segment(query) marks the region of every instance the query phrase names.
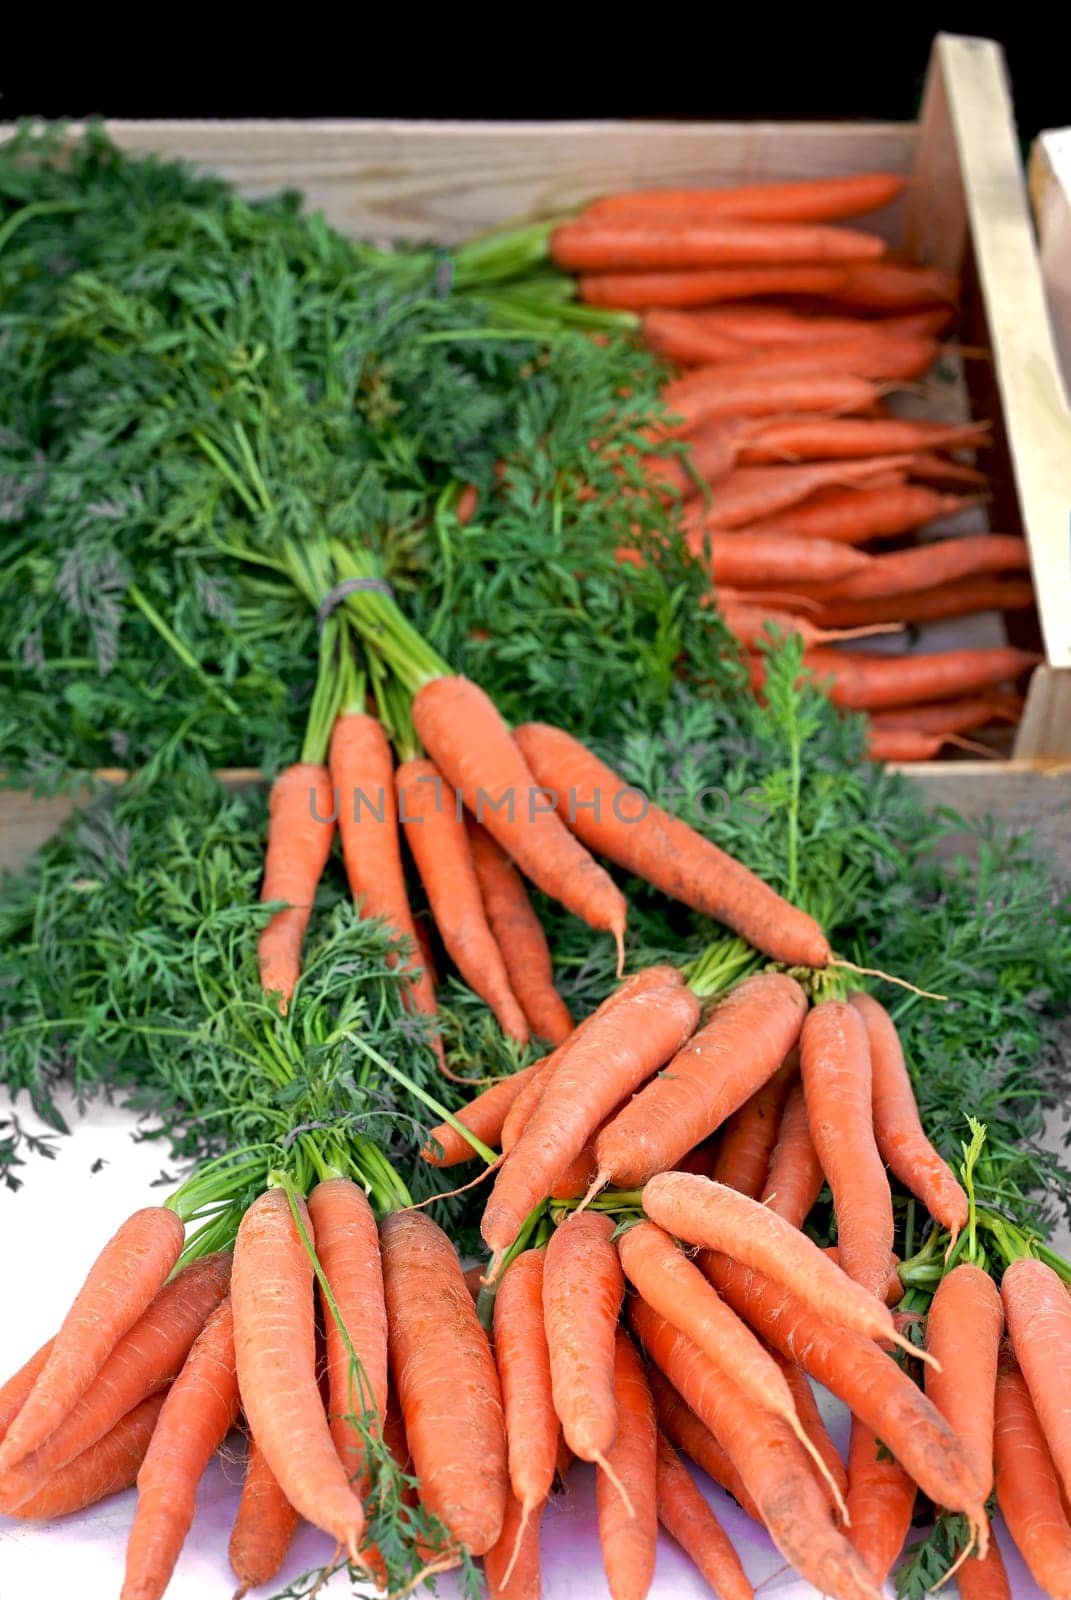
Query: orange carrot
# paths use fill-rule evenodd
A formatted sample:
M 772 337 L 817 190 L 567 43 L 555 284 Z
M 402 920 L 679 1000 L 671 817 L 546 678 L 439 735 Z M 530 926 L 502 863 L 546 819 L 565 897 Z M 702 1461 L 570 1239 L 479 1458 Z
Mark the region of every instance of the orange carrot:
M 453 792 L 446 787 L 434 763 L 422 757 L 402 762 L 395 775 L 399 817 L 443 942 L 468 986 L 489 1004 L 506 1034 L 523 1044 L 529 1039 L 525 1016 L 512 990 L 505 960 L 487 920 L 468 836 Z
M 579 278 L 579 298 L 588 304 L 639 311 L 663 307 L 689 307 L 761 296 L 793 294 L 830 295 L 854 284 L 860 293 L 859 281 L 849 278 L 845 266 L 808 263 L 651 271 L 587 273 Z M 871 294 L 881 294 L 881 286 L 870 285 Z
M 392 1214 L 381 1227 L 391 1369 L 424 1506 L 444 1523 L 452 1538 L 473 1555 L 484 1555 L 495 1546 L 503 1529 L 509 1484 L 501 1392 L 487 1337 L 479 1321 L 452 1244 L 426 1213 L 409 1211 Z
M 638 1299 L 630 1305 L 630 1317 L 645 1349 L 727 1450 L 757 1503 L 772 1539 L 784 1557 L 824 1594 L 847 1600 L 851 1596 L 876 1598 L 878 1593 L 863 1563 L 835 1527 L 831 1511 L 798 1441 L 781 1420 L 755 1408 L 739 1389 L 723 1376 L 693 1343 Z
M 889 1273 L 883 1298 L 886 1305 L 893 1309 L 904 1297 L 904 1286 L 899 1273 L 900 1260 L 894 1253 L 890 1259 Z M 840 1266 L 839 1249 L 835 1246 L 822 1246 L 822 1253 L 836 1265 Z
M 962 1445 L 931 1402 L 901 1368 L 873 1340 L 827 1320 L 795 1293 L 756 1270 L 713 1252 L 705 1252 L 698 1258 L 701 1269 L 726 1300 L 768 1342 L 831 1391 L 870 1427 L 924 1491 L 939 1505 L 964 1513 L 985 1539 L 985 1520 L 975 1478 Z
M 554 1406 L 568 1447 L 581 1459 L 603 1464 L 618 1432 L 618 1410 L 614 1387 L 614 1337 L 624 1292 L 624 1277 L 613 1241 L 614 1221 L 604 1214 L 587 1212 L 571 1216 L 554 1231 L 547 1246 L 543 1280 L 543 1306 Z
M 160 1600 L 170 1579 L 194 1517 L 198 1484 L 208 1464 L 235 1421 L 239 1407 L 231 1301 L 225 1299 L 210 1317 L 164 1402 L 137 1478 L 138 1494 L 136 1510 L 128 1538 L 121 1600 Z
M 300 1519 L 283 1492 L 254 1439 L 250 1435 L 247 1461 L 240 1501 L 230 1537 L 228 1552 L 231 1567 L 240 1584 L 234 1600 L 239 1600 L 251 1589 L 265 1584 L 278 1573 L 286 1556 Z
M 1043 1261 L 1029 1258 L 1013 1261 L 1005 1270 L 1001 1285 L 1001 1295 L 1011 1344 L 1066 1496 L 1071 1493 L 1071 1430 L 1067 1425 L 1066 1404 L 1061 1384 L 1053 1382 L 1053 1375 L 1067 1371 L 1071 1350 L 1071 1297 L 1058 1274 Z
M 730 333 L 704 324 L 698 313 L 668 309 L 652 309 L 642 316 L 642 336 L 646 346 L 669 359 L 683 364 L 747 358 L 748 346 Z
M 964 487 L 971 489 L 985 489 L 989 482 L 989 474 L 979 468 L 932 450 L 921 450 L 912 453 L 910 463 L 910 476 L 917 481 L 945 488 Z
M 733 468 L 737 452 L 736 439 L 744 437 L 750 424 L 744 419 L 721 419 L 700 428 L 687 439 L 688 451 L 686 456 L 651 455 L 644 458 L 648 476 L 653 489 L 665 498 L 676 496 L 686 498 L 696 494 L 697 480 L 713 485 L 726 477 Z
M 543 1508 L 542 1503 L 526 1518 L 517 1497 L 511 1493 L 507 1498 L 506 1509 L 501 1533 L 497 1542 L 484 1556 L 484 1571 L 490 1600 L 541 1600 L 540 1527 Z
M 784 1064 L 736 1111 L 728 1118 L 722 1130 L 718 1151 L 708 1176 L 756 1199 L 763 1189 L 784 1106 L 798 1072 L 798 1058 L 794 1050 Z
M 912 592 L 861 599 L 845 599 L 832 596 L 817 603 L 811 616 L 814 624 L 822 628 L 836 629 L 887 623 L 923 623 L 991 611 L 1009 612 L 1029 608 L 1034 602 L 1034 591 L 1029 579 L 1003 579 L 983 576 L 963 579 Z
M 110 1432 L 125 1414 L 146 1399 L 171 1385 L 200 1330 L 226 1293 L 230 1267 L 229 1255 L 212 1255 L 194 1261 L 161 1289 L 141 1317 L 117 1344 L 86 1393 L 43 1444 L 0 1478 L 0 1508 L 6 1515 L 39 1493 L 54 1475 Z
M 1016 722 L 1022 707 L 1015 696 L 1003 696 L 994 691 L 992 694 L 915 706 L 900 710 L 872 713 L 868 721 L 873 729 L 883 731 L 914 729 L 930 732 L 949 732 L 965 733 L 995 721 Z M 874 1054 L 873 1039 L 870 1045 Z
M 750 439 L 741 445 L 736 456 L 741 463 L 761 464 L 789 460 L 838 460 L 894 456 L 931 451 L 981 447 L 990 440 L 986 423 L 947 425 L 938 422 L 892 418 L 816 418 L 804 416 L 755 421 Z
M 997 1503 L 1022 1557 L 1037 1585 L 1052 1597 L 1071 1595 L 1071 1528 L 1061 1491 L 1061 1483 L 1024 1377 L 1012 1361 L 1002 1357 L 997 1379 L 994 1445 Z
M 847 1500 L 850 1520 L 847 1538 L 864 1560 L 878 1583 L 883 1584 L 901 1554 L 911 1525 L 917 1493 L 913 1479 L 883 1447 L 873 1431 L 858 1416 L 852 1416 L 850 1433 Z
M 761 1523 L 761 1516 L 739 1473 L 720 1444 L 706 1426 L 690 1409 L 675 1388 L 656 1366 L 649 1366 L 647 1375 L 660 1426 L 680 1451 L 737 1501 L 741 1508 L 757 1522 Z
M 554 812 L 541 803 L 537 785 L 521 753 L 491 701 L 474 683 L 455 675 L 432 680 L 419 690 L 412 705 L 416 731 L 446 780 L 460 792 L 468 809 L 488 830 L 527 877 L 593 927 L 611 932 L 621 953 L 626 914 L 625 899 L 608 876 L 569 833 Z
M 656 1490 L 657 1432 L 654 1407 L 639 1355 L 624 1328 L 617 1327 L 613 1361 L 613 1388 L 619 1422 L 617 1435 L 606 1456 L 606 1462 L 596 1467 L 596 1496 L 598 1529 L 604 1567 L 612 1600 L 645 1600 L 654 1576 L 658 1523 Z
M 313 1226 L 315 1248 L 345 1330 L 341 1329 L 325 1296 L 322 1307 L 326 1341 L 330 1434 L 348 1479 L 363 1488 L 367 1434 L 380 1432 L 386 1405 L 388 1383 L 387 1326 L 378 1235 L 374 1216 L 363 1189 L 348 1179 L 340 1177 L 319 1182 L 308 1195 L 308 1211 Z
M 463 527 L 467 527 L 472 521 L 476 514 L 479 504 L 479 492 L 475 485 L 468 483 L 463 486 L 455 504 L 454 513 L 459 524 Z
M 878 237 L 860 231 L 814 224 L 758 223 L 727 217 L 698 220 L 677 217 L 671 220 L 624 217 L 606 221 L 584 216 L 555 228 L 550 239 L 550 254 L 558 268 L 578 272 L 615 272 L 767 264 L 776 266 L 796 262 L 852 262 L 875 259 L 884 253 L 885 245 Z
M 737 217 L 758 222 L 797 221 L 835 221 L 885 206 L 904 192 L 905 180 L 897 174 L 874 172 L 839 178 L 824 178 L 717 188 L 632 190 L 615 193 L 591 202 L 582 214 L 586 217 L 610 219 L 646 215 L 662 221 L 678 218 Z
M 655 324 L 661 354 L 692 370 L 678 380 L 678 386 L 716 389 L 720 382 L 741 382 L 760 369 L 766 374 L 785 377 L 827 373 L 845 373 L 868 379 L 899 383 L 922 377 L 934 363 L 941 349 L 935 339 L 891 333 L 877 325 L 860 325 L 854 337 L 839 336 L 802 343 L 795 340 L 780 344 L 727 347 L 724 334 L 712 336 L 686 325 L 668 327 L 662 322 Z M 658 316 L 687 318 L 687 313 L 662 312 Z
M 433 1017 L 436 1012 L 434 982 L 420 948 L 408 898 L 402 862 L 394 790 L 393 759 L 385 731 L 377 718 L 358 712 L 346 712 L 337 717 L 331 736 L 329 763 L 332 784 L 337 795 L 342 852 L 351 893 L 366 917 L 378 917 L 411 941 L 412 951 L 408 965 L 413 974 L 409 992 L 414 1009 Z
M 540 1104 L 558 1061 L 558 1050 L 564 1049 L 564 1044 L 535 1064 L 533 1074 L 521 1087 L 504 1119 L 501 1134 L 501 1150 L 507 1156 L 516 1145 L 535 1110 Z M 564 1043 L 571 1044 L 579 1029 Z
M 825 540 L 802 538 L 745 529 L 720 533 L 710 541 L 709 555 L 711 574 L 718 586 L 736 587 L 742 590 L 773 587 L 779 584 L 793 588 L 835 582 L 864 570 L 873 558 L 849 547 Z M 704 536 L 693 536 L 688 539 L 694 556 L 707 560 Z
M 813 1144 L 808 1122 L 802 1083 L 796 1080 L 790 1087 L 778 1128 L 776 1144 L 771 1154 L 764 1187 L 761 1192 L 761 1204 L 796 1228 L 802 1228 L 826 1180 Z
M 666 1070 L 616 1116 L 598 1138 L 596 1151 L 601 1178 L 623 1188 L 636 1188 L 658 1173 L 666 1171 L 718 1127 L 776 1072 L 798 1037 L 807 1001 L 797 981 L 784 974 L 762 974 L 745 980 L 719 1004 L 708 1021 L 670 1063 Z
M 50 1339 L 0 1387 L 0 1442 L 4 1439 L 11 1423 L 21 1409 L 37 1378 L 48 1360 L 54 1341 Z
M 666 986 L 624 999 L 598 1019 L 575 1045 L 568 1044 L 524 1132 L 500 1169 L 481 1221 L 481 1233 L 496 1257 L 512 1244 L 527 1214 L 543 1199 L 568 1164 L 578 1155 L 597 1126 L 614 1108 L 674 1055 L 694 1029 L 699 1015 L 699 1004 L 690 989 Z
M 717 418 L 766 417 L 788 412 L 837 414 L 866 411 L 880 395 L 876 382 L 848 373 L 763 374 L 761 363 L 753 363 L 730 380 L 723 376 L 717 384 L 697 387 L 686 378 L 667 384 L 662 397 L 667 411 L 677 420 L 669 425 L 670 436 L 686 434 Z
M 994 1399 L 999 1351 L 1004 1322 L 1000 1293 L 987 1273 L 969 1262 L 961 1262 L 940 1280 L 926 1318 L 926 1345 L 937 1363 L 926 1370 L 926 1393 L 960 1438 L 979 1484 L 982 1498 L 987 1500 L 993 1489 Z
M 79 1511 L 107 1497 L 132 1487 L 154 1432 L 165 1397 L 157 1394 L 141 1402 L 117 1421 L 110 1431 L 50 1477 L 36 1494 L 8 1513 L 19 1520 L 51 1520 Z
M 1010 1585 L 999 1546 L 993 1538 L 984 1561 L 972 1556 L 965 1559 L 957 1570 L 956 1582 L 961 1600 L 1012 1600 Z
M 243 1215 L 235 1247 L 232 1299 L 238 1382 L 247 1421 L 287 1499 L 303 1517 L 332 1535 L 358 1563 L 364 1528 L 363 1507 L 335 1450 L 317 1383 L 314 1329 L 313 1268 L 284 1189 L 263 1191 Z M 311 1242 L 312 1230 L 303 1201 L 297 1211 Z
M 555 794 L 559 810 L 586 845 L 670 895 L 732 928 L 773 959 L 791 964 L 825 966 L 832 957 L 827 941 L 815 921 L 783 900 L 751 872 L 679 820 L 655 806 L 569 734 L 544 724 L 527 723 L 517 730 L 517 740 L 539 781 Z
M 728 599 L 723 589 L 718 595 L 718 611 L 727 628 L 745 649 L 756 650 L 769 641 L 772 628 L 787 636 L 799 636 L 807 645 L 816 646 L 888 631 L 901 631 L 898 623 L 879 624 L 840 630 L 822 628 L 803 615 L 762 605 L 752 605 Z
M 907 264 L 891 260 L 878 260 L 844 265 L 839 281 L 830 296 L 837 302 L 876 312 L 895 312 L 920 309 L 943 304 L 956 304 L 959 292 L 958 279 L 940 269 Z
M 506 1116 L 524 1087 L 542 1066 L 542 1060 L 496 1081 L 487 1089 L 455 1113 L 457 1119 L 484 1143 L 493 1146 L 497 1144 Z M 447 1167 L 474 1158 L 475 1152 L 470 1143 L 447 1122 L 432 1127 L 422 1151 L 422 1158 L 434 1166 Z
M 909 458 L 880 457 L 836 462 L 807 463 L 802 465 L 748 466 L 737 467 L 721 480 L 708 507 L 697 495 L 684 505 L 683 526 L 688 534 L 729 530 L 753 524 L 778 512 L 785 513 L 785 509 L 801 503 L 824 485 L 862 481 L 907 463 Z
M 286 908 L 274 913 L 259 936 L 258 945 L 261 984 L 266 993 L 280 995 L 279 1008 L 285 1015 L 299 976 L 301 948 L 315 898 L 316 889 L 328 858 L 335 830 L 335 811 L 332 779 L 326 765 L 299 761 L 282 772 L 273 783 L 269 801 L 269 825 L 261 901 L 287 901 Z
M 520 1505 L 522 1527 L 537 1513 L 552 1489 L 556 1466 L 559 1425 L 553 1402 L 550 1359 L 544 1322 L 543 1299 L 545 1251 L 533 1248 L 517 1256 L 505 1273 L 494 1300 L 494 1353 L 501 1386 L 512 1494 Z
M 864 571 L 837 582 L 828 592 L 832 600 L 881 598 L 888 595 L 909 594 L 921 588 L 943 585 L 965 578 L 1029 568 L 1029 555 L 1025 540 L 1007 535 L 973 535 L 945 539 L 874 557 Z
M 912 1086 L 894 1022 L 879 1002 L 862 992 L 851 995 L 851 1004 L 862 1018 L 868 1039 L 872 1072 L 872 1113 L 877 1146 L 883 1160 L 906 1187 L 919 1198 L 933 1217 L 952 1234 L 953 1243 L 968 1220 L 968 1197 L 950 1168 L 934 1149 L 923 1131 Z
M 510 985 L 534 1034 L 555 1046 L 560 1044 L 573 1032 L 573 1020 L 554 984 L 550 950 L 540 922 L 532 906 L 519 874 L 503 851 L 486 830 L 470 820 L 468 828 L 472 857 L 490 928 L 504 959 Z
M 820 682 L 828 682 L 830 696 L 834 704 L 855 709 L 880 709 L 942 699 L 952 699 L 1017 679 L 1038 662 L 1038 656 L 1009 646 L 975 650 L 965 649 L 898 657 L 882 657 L 837 650 L 814 649 L 806 652 L 804 660 Z M 752 675 L 761 679 L 761 668 Z
M 803 1022 L 800 1047 L 801 1072 L 809 1124 L 817 1155 L 832 1191 L 841 1270 L 877 1298 L 883 1299 L 894 1238 L 894 1226 L 891 1191 L 873 1131 L 871 1064 L 867 1030 L 858 1011 L 840 1001 L 825 1001 L 814 1007 Z
M 976 502 L 974 497 L 945 494 L 924 485 L 896 483 L 883 487 L 866 486 L 820 489 L 803 504 L 751 523 L 752 532 L 858 545 L 874 538 L 894 537 L 921 527 L 939 518 L 953 516 Z M 913 582 L 931 585 L 943 576 L 939 561 L 931 569 L 920 572 Z M 928 544 L 915 551 L 898 553 L 911 554 L 917 567 L 923 554 L 932 560 L 938 547 Z M 896 589 L 876 588 L 873 593 L 900 592 Z M 897 557 L 884 557 L 884 561 L 896 561 Z M 947 543 L 959 545 L 959 539 Z
M 764 1274 L 790 1290 L 817 1315 L 836 1325 L 876 1340 L 889 1340 L 906 1347 L 907 1342 L 897 1332 L 887 1306 L 826 1258 L 816 1244 L 776 1214 L 739 1192 L 692 1174 L 664 1172 L 648 1181 L 642 1194 L 645 1213 L 680 1240 L 714 1251 L 731 1251 L 740 1263 Z M 887 1281 L 889 1254 L 886 1250 L 879 1293 L 883 1297 Z
M 838 315 L 803 312 L 780 306 L 743 302 L 738 304 L 724 303 L 688 313 L 696 326 L 743 344 L 813 343 L 816 339 L 855 338 L 861 329 L 869 326 L 886 332 L 911 336 L 935 337 L 946 331 L 953 317 L 951 307 L 939 306 L 920 311 L 890 315 L 864 322 L 859 313 Z
M 779 1366 L 791 1395 L 800 1431 L 794 1430 L 817 1466 L 832 1507 L 846 1526 L 850 1518 L 846 1501 L 848 1478 L 844 1463 L 829 1433 L 807 1376 L 797 1364 L 776 1352 L 773 1358 Z
M 130 1216 L 100 1252 L 56 1335 L 49 1354 L 19 1412 L 11 1422 L 0 1448 L 0 1475 L 21 1461 L 48 1438 L 83 1396 L 123 1336 L 136 1323 L 165 1282 L 183 1249 L 184 1227 L 176 1213 L 165 1207 L 148 1207 Z
M 662 1526 L 694 1563 L 712 1590 L 724 1600 L 753 1600 L 754 1593 L 732 1543 L 665 1434 L 659 1432 L 656 1475 L 657 1512 Z

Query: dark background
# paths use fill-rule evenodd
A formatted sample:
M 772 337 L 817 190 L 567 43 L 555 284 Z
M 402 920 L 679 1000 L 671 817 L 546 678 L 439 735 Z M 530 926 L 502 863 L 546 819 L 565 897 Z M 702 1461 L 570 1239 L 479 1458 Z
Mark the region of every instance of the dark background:
M 87 44 L 89 67 L 78 64 L 79 44 L 62 26 L 65 60 L 79 68 L 66 74 L 54 55 L 41 72 L 23 71 L 0 92 L 0 121 L 30 115 L 79 118 L 94 112 L 116 117 L 411 117 L 525 120 L 597 117 L 696 119 L 912 119 L 917 112 L 932 37 L 940 30 L 996 37 L 1008 55 L 1021 137 L 1029 141 L 1041 128 L 1071 124 L 1071 72 L 1065 54 L 1035 8 L 1020 4 L 1021 25 L 1011 6 L 932 10 L 857 6 L 840 20 L 829 8 L 807 7 L 806 23 L 764 0 L 752 1 L 750 12 L 727 19 L 722 7 L 600 11 L 598 31 L 585 28 L 584 14 L 563 14 L 533 6 L 490 12 L 482 24 L 474 11 L 433 14 L 412 10 L 395 38 L 385 31 L 383 13 L 365 10 L 348 28 L 337 12 L 290 13 L 283 40 L 265 13 L 238 59 L 207 35 L 205 15 L 187 29 L 149 30 L 144 53 L 101 67 L 99 41 Z

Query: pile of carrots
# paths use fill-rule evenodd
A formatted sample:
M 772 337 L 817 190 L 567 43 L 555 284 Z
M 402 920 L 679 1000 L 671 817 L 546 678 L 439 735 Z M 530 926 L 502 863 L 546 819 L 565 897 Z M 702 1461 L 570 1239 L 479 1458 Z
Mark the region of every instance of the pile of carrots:
M 650 458 L 650 481 L 661 494 L 683 497 L 684 528 L 695 553 L 710 561 L 718 608 L 762 676 L 753 648 L 770 627 L 802 635 L 835 700 L 870 715 L 870 753 L 881 759 L 921 760 L 974 730 L 1018 718 L 1016 684 L 1037 660 L 1031 653 L 1004 648 L 890 656 L 827 647 L 874 633 L 990 611 L 1015 612 L 1033 605 L 1026 542 L 1000 534 L 918 540 L 919 532 L 984 500 L 986 474 L 954 453 L 985 448 L 988 425 L 906 420 L 888 411 L 889 392 L 922 379 L 941 355 L 940 337 L 952 322 L 959 285 L 948 274 L 892 259 L 880 236 L 837 224 L 895 201 L 905 184 L 893 174 L 722 189 L 624 192 L 597 201 L 552 234 L 551 255 L 561 268 L 578 273 L 581 299 L 638 312 L 643 340 L 680 369 L 662 393 L 688 455 Z

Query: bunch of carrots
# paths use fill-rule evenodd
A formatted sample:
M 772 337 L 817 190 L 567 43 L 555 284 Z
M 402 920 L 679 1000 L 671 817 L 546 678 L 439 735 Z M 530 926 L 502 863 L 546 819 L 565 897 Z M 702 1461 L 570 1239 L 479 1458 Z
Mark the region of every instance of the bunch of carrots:
M 1013 612 L 1033 605 L 1025 541 L 995 534 L 914 541 L 931 523 L 964 512 L 985 498 L 986 475 L 954 453 L 987 445 L 988 425 L 909 420 L 890 414 L 886 396 L 923 378 L 941 355 L 940 337 L 952 321 L 959 286 L 948 274 L 891 259 L 880 236 L 835 224 L 894 202 L 905 185 L 896 175 L 877 173 L 857 177 L 731 188 L 624 192 L 597 201 L 551 233 L 550 254 L 560 268 L 578 273 L 582 300 L 638 312 L 641 338 L 680 369 L 662 394 L 686 454 L 650 457 L 650 479 L 657 493 L 681 497 L 685 531 L 695 553 L 710 561 L 720 612 L 762 676 L 754 646 L 771 626 L 804 637 L 813 663 L 840 704 L 869 713 L 871 754 L 882 759 L 920 760 L 986 724 L 1017 719 L 1019 702 L 1013 688 L 1037 658 L 1013 649 L 954 650 L 905 658 L 827 648 L 862 636 L 988 611 Z

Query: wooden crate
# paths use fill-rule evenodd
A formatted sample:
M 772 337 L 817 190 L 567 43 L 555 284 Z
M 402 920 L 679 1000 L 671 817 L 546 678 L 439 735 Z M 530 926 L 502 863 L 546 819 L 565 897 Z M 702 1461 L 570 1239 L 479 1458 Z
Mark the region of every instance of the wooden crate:
M 451 244 L 507 219 L 546 217 L 614 189 L 663 184 L 713 184 L 890 170 L 912 178 L 906 200 L 889 207 L 872 224 L 895 244 L 966 275 L 974 323 L 984 327 L 992 352 L 996 405 L 1017 492 L 1007 517 L 1018 520 L 1028 536 L 1047 662 L 1032 678 L 1012 762 L 991 767 L 953 762 L 909 769 L 943 797 L 1013 817 L 1021 807 L 1060 818 L 1071 794 L 1071 417 L 1060 382 L 1021 167 L 1002 51 L 989 40 L 942 35 L 935 42 L 919 124 L 656 124 L 601 122 L 475 124 L 402 121 L 112 122 L 107 131 L 130 152 L 183 157 L 226 177 L 251 198 L 294 186 L 338 228 L 369 240 L 432 239 Z M 26 795 L 0 794 L 0 865 L 20 861 L 56 824 L 71 802 L 34 802 Z

